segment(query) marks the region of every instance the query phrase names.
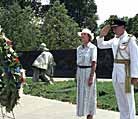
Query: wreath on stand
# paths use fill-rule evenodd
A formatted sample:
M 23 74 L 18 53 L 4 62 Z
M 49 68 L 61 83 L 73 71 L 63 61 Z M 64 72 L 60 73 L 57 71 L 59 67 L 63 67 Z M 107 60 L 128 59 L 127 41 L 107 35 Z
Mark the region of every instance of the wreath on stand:
M 19 90 L 21 86 L 22 82 L 24 82 L 25 77 L 23 76 L 24 72 L 22 72 L 23 70 L 18 57 L 16 52 L 13 50 L 12 45 L 12 41 L 5 37 L 5 34 L 3 33 L 1 27 L 0 30 L 0 103 L 1 107 L 4 107 L 7 113 L 13 112 L 13 109 L 18 102 L 19 98 L 20 98 L 19 94 Z

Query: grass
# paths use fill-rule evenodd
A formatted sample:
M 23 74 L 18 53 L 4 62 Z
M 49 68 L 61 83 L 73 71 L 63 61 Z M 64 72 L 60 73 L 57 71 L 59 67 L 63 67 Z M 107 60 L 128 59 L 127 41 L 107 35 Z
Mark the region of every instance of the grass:
M 45 98 L 54 99 L 66 102 L 69 102 L 73 104 L 76 104 L 76 82 L 74 81 L 68 81 L 56 82 L 52 85 L 46 85 L 46 83 L 42 82 L 33 83 L 31 79 L 27 79 L 27 85 L 24 86 L 24 92 L 25 94 L 29 94 L 35 96 L 40 96 Z M 103 109 L 118 111 L 118 109 L 116 101 L 112 84 L 112 82 L 97 82 L 97 107 Z M 137 111 L 136 111 L 138 115 L 138 91 L 136 94 L 135 92 L 136 107 Z

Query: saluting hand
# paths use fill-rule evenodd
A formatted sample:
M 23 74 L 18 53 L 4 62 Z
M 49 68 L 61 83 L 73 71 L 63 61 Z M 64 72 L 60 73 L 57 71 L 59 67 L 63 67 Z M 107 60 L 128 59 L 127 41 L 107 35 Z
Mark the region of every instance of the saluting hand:
M 110 25 L 107 25 L 103 27 L 100 32 L 100 37 L 102 37 L 106 36 L 111 28 Z

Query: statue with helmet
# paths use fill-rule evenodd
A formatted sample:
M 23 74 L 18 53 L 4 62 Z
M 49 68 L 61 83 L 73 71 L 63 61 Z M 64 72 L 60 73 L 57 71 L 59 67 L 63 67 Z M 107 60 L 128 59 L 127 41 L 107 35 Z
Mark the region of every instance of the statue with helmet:
M 42 52 L 35 60 L 32 65 L 33 67 L 33 76 L 32 80 L 35 82 L 39 81 L 40 78 L 42 80 L 40 81 L 47 82 L 48 84 L 52 84 L 54 82 L 53 80 L 53 76 L 54 68 L 55 64 L 53 56 L 49 51 L 49 49 L 47 48 L 45 43 L 41 43 L 38 49 L 38 50 Z

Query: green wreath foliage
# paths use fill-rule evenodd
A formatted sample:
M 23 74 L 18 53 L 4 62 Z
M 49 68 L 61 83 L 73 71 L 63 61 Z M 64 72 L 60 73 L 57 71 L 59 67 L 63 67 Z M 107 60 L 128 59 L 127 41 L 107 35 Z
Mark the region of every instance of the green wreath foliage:
M 15 51 L 13 50 L 12 45 L 12 41 L 5 37 L 5 36 L 1 31 L 0 33 L 0 105 L 3 107 L 5 107 L 6 111 L 9 112 L 13 111 L 13 109 L 18 102 L 19 98 L 20 98 L 19 94 L 19 90 L 22 82 L 21 71 L 22 66 L 21 65 L 19 61 L 18 57 Z

